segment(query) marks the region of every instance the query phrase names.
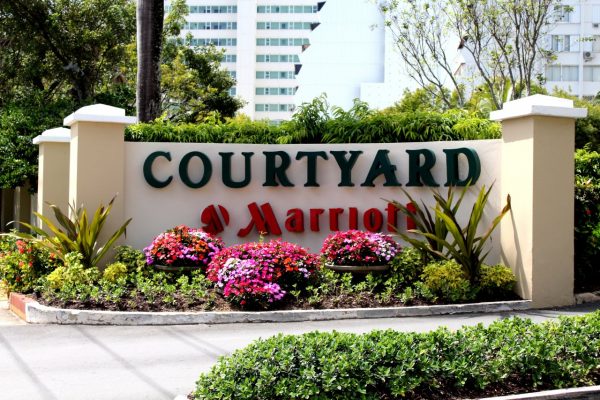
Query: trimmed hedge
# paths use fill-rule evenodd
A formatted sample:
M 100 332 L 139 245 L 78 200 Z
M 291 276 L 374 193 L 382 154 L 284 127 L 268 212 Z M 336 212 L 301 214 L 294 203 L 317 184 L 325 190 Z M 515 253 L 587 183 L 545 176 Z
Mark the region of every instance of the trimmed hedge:
M 429 333 L 405 333 L 389 330 L 363 334 L 314 332 L 298 336 L 279 335 L 258 341 L 221 359 L 209 372 L 200 376 L 193 397 L 197 399 L 383 399 L 406 397 L 413 398 L 452 398 L 455 393 L 477 394 L 492 386 L 496 390 L 510 387 L 524 389 L 573 387 L 600 383 L 600 311 L 580 317 L 564 317 L 555 322 L 537 324 L 529 320 L 515 318 L 497 321 L 488 326 L 465 327 L 455 332 L 442 328 Z
M 500 137 L 500 127 L 498 123 L 476 117 L 462 111 L 449 111 L 444 113 L 430 112 L 393 113 L 375 112 L 360 118 L 332 118 L 313 126 L 307 122 L 289 121 L 276 126 L 264 121 L 252 121 L 242 118 L 231 119 L 223 123 L 174 124 L 166 122 L 156 122 L 148 124 L 139 124 L 128 127 L 126 133 L 126 141 L 219 143 L 282 144 L 319 143 L 374 143 L 417 142 L 451 140 L 491 139 Z

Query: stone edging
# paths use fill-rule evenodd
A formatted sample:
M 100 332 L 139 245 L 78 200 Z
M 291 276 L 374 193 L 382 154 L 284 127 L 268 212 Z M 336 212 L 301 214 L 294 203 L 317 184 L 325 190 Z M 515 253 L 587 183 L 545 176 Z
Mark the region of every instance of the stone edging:
M 305 310 L 249 312 L 129 312 L 86 310 L 62 309 L 42 305 L 35 301 L 25 303 L 25 321 L 30 323 L 43 324 L 74 324 L 97 325 L 177 325 L 243 323 L 316 321 L 342 319 L 363 319 L 426 316 L 471 313 L 487 313 L 526 310 L 531 308 L 531 301 L 527 300 L 450 305 L 376 308 Z
M 591 386 L 589 387 L 567 389 L 560 389 L 540 392 L 520 394 L 486 398 L 481 400 L 549 400 L 570 399 L 589 400 L 600 399 L 600 386 Z
M 556 400 L 567 399 L 590 400 L 597 400 L 600 396 L 600 386 L 592 386 L 588 387 L 567 389 L 562 389 L 522 394 L 483 398 L 478 400 Z M 189 398 L 185 395 L 179 395 L 174 398 L 174 400 L 186 400 Z

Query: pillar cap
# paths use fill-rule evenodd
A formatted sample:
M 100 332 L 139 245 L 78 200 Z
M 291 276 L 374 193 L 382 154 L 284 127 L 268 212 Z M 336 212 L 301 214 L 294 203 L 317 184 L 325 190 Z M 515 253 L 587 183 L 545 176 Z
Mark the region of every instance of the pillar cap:
M 39 135 L 32 140 L 33 144 L 38 145 L 42 143 L 66 143 L 70 142 L 71 136 L 70 129 L 66 128 L 55 128 L 44 131 L 41 135 Z
M 493 111 L 490 115 L 490 119 L 494 121 L 499 121 L 530 116 L 538 116 L 559 117 L 576 119 L 579 118 L 585 118 L 587 115 L 587 108 L 574 108 L 572 100 L 537 94 L 532 96 L 527 97 L 504 103 L 503 110 Z
M 64 125 L 69 127 L 78 122 L 89 122 L 112 123 L 127 125 L 133 124 L 137 122 L 137 118 L 125 116 L 125 110 L 120 108 L 110 106 L 102 104 L 96 104 L 94 105 L 86 106 L 79 109 L 65 118 L 63 122 Z

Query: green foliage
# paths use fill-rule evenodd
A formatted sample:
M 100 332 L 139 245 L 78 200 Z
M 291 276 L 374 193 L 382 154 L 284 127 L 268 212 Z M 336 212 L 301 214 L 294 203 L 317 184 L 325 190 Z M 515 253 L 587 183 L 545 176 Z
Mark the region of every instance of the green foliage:
M 150 124 L 139 124 L 128 127 L 126 131 L 126 141 L 221 143 L 293 144 L 308 143 L 384 143 L 500 138 L 499 124 L 464 112 L 450 111 L 444 113 L 430 112 L 412 112 L 400 113 L 369 111 L 362 102 L 356 102 L 352 110 L 346 111 L 334 107 L 331 115 L 325 99 L 321 97 L 299 108 L 292 121 L 285 122 L 277 126 L 271 125 L 265 121 L 252 121 L 239 117 L 222 122 L 190 124 L 173 124 L 166 122 L 157 122 Z
M 107 266 L 104 270 L 102 275 L 103 279 L 112 283 L 116 283 L 120 279 L 126 278 L 128 274 L 128 270 L 127 265 L 121 262 L 114 262 Z
M 6 235 L 0 236 L 0 288 L 2 287 L 9 292 L 16 292 L 27 293 L 34 290 L 37 280 L 54 269 L 57 264 L 56 259 L 45 249 L 35 245 L 29 241 L 19 240 L 12 236 Z
M 111 82 L 122 64 L 127 45 L 133 41 L 135 32 L 135 3 L 128 0 L 42 0 L 36 1 L 16 0 L 0 2 L 0 13 L 2 20 L 0 27 L 0 40 L 3 44 L 3 50 L 0 54 L 0 106 L 17 98 L 25 98 L 31 90 L 42 91 L 46 99 L 65 96 L 71 97 L 79 106 L 92 100 L 96 91 L 105 84 Z
M 597 261 L 600 257 L 600 153 L 578 150 L 575 155 L 575 283 L 576 291 L 597 290 L 600 282 L 600 269 Z
M 449 186 L 446 197 L 434 190 L 433 194 L 436 204 L 434 210 L 435 220 L 423 204 L 424 211 L 408 196 L 418 210 L 414 213 L 398 203 L 394 203 L 403 213 L 412 218 L 420 229 L 408 230 L 427 240 L 421 241 L 405 234 L 399 234 L 402 238 L 424 253 L 427 253 L 434 257 L 450 260 L 454 260 L 460 264 L 471 283 L 476 285 L 479 279 L 480 267 L 490 250 L 485 251 L 487 242 L 493 231 L 503 217 L 510 209 L 510 197 L 507 198 L 507 203 L 482 236 L 477 233 L 492 187 L 488 189 L 483 185 L 480 190 L 471 210 L 467 225 L 463 227 L 459 222 L 457 215 L 465 195 L 470 187 L 465 186 L 456 200 L 453 188 Z
M 399 254 L 391 261 L 390 266 L 389 275 L 395 275 L 405 283 L 409 284 L 415 282 L 421 274 L 424 266 L 424 257 L 418 250 L 412 247 L 403 247 Z
M 533 390 L 537 387 L 558 388 L 597 384 L 597 371 L 600 354 L 600 311 L 581 317 L 562 318 L 558 321 L 536 324 L 531 321 L 517 318 L 499 320 L 488 326 L 463 327 L 454 333 L 442 328 L 429 333 L 405 333 L 391 330 L 375 331 L 360 335 L 340 332 L 313 332 L 297 336 L 279 335 L 266 339 L 260 339 L 228 356 L 224 357 L 207 373 L 200 375 L 193 398 L 206 400 L 221 399 L 346 399 L 427 398 L 431 390 L 447 393 L 449 397 L 458 396 L 465 389 L 475 392 L 489 388 L 510 388 L 515 379 L 523 386 Z
M 516 283 L 516 277 L 509 267 L 502 265 L 493 265 L 495 266 L 482 265 L 481 267 L 479 287 L 479 297 L 484 300 L 502 300 L 510 297 L 513 293 L 514 287 Z
M 464 302 L 473 299 L 475 293 L 463 268 L 456 261 L 443 261 L 441 262 L 434 262 L 427 265 L 424 269 L 421 278 L 423 282 L 436 297 L 445 302 Z
M 106 207 L 102 204 L 98 207 L 92 218 L 88 219 L 87 209 L 80 207 L 76 209 L 70 205 L 71 217 L 67 216 L 57 205 L 50 206 L 60 227 L 55 226 L 49 219 L 38 213 L 34 213 L 47 227 L 48 231 L 23 222 L 19 223 L 32 231 L 36 236 L 30 234 L 17 232 L 13 234 L 20 238 L 26 239 L 45 247 L 66 262 L 66 257 L 68 253 L 76 252 L 82 255 L 82 262 L 85 267 L 95 267 L 99 265 L 100 261 L 124 232 L 131 219 L 127 220 L 124 224 L 109 236 L 105 243 L 99 243 L 99 237 L 112 208 L 115 198 L 113 198 Z
M 119 246 L 115 248 L 114 262 L 123 263 L 127 268 L 128 274 L 139 273 L 145 274 L 149 274 L 155 270 L 147 265 L 145 256 L 143 252 L 130 246 Z
M 83 260 L 83 256 L 75 252 L 65 254 L 65 261 L 64 266 L 60 266 L 46 276 L 43 285 L 46 290 L 53 291 L 58 298 L 67 299 L 87 300 L 95 291 L 95 284 L 98 280 L 100 276 L 100 272 L 95 267 L 89 268 L 85 268 L 81 261 Z

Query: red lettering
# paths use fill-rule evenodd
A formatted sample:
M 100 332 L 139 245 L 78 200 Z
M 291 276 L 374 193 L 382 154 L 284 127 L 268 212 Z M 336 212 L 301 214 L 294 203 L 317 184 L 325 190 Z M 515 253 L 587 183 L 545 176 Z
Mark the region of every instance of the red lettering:
M 343 208 L 332 208 L 330 209 L 329 210 L 329 227 L 330 231 L 339 231 L 339 223 L 338 217 L 344 212 Z
M 251 220 L 246 227 L 238 231 L 238 237 L 245 237 L 256 227 L 257 231 L 264 234 L 281 235 L 281 230 L 272 209 L 270 203 L 265 203 L 259 207 L 255 202 L 248 205 L 251 217 Z
M 229 225 L 229 214 L 227 210 L 223 206 L 219 205 L 220 217 L 214 205 L 210 205 L 203 210 L 201 214 L 201 221 L 204 225 L 202 228 L 204 231 L 213 234 L 217 234 L 224 231 L 224 225 Z M 220 220 L 222 215 L 223 222 Z
M 323 209 L 310 209 L 310 227 L 311 231 L 317 232 L 320 231 L 319 220 L 319 216 L 323 214 L 325 210 Z
M 413 218 L 409 216 L 407 216 L 406 220 L 407 230 L 416 229 L 417 227 L 415 222 Z M 416 207 L 414 203 L 411 202 L 405 205 L 408 211 L 412 214 L 416 214 Z
M 349 229 L 358 229 L 358 209 L 354 207 L 350 207 L 352 208 L 349 208 Z
M 393 203 L 388 203 L 387 208 L 386 206 L 387 218 L 387 228 L 389 232 L 396 232 L 398 231 L 398 227 L 397 214 L 399 210 Z
M 299 233 L 304 232 L 304 215 L 301 209 L 296 208 L 288 210 L 287 215 L 288 217 L 285 222 L 285 228 L 290 232 L 295 232 Z
M 372 208 L 365 211 L 363 218 L 363 222 L 366 229 L 371 232 L 380 232 L 383 224 L 383 215 L 381 211 L 375 208 Z

